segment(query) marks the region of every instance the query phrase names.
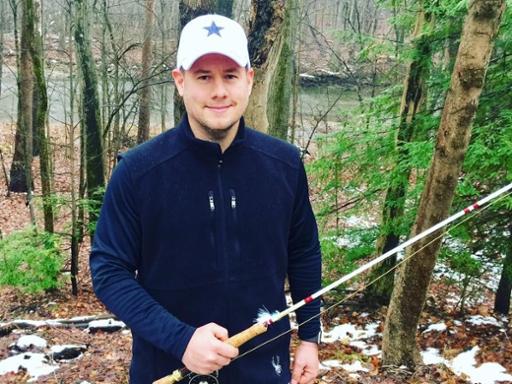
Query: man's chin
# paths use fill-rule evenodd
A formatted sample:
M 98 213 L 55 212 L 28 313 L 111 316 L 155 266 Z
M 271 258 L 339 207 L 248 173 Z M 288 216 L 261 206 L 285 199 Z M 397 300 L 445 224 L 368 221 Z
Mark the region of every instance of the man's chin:
M 232 125 L 220 125 L 206 126 L 204 127 L 209 137 L 216 141 L 219 141 L 224 139 L 228 135 L 230 131 L 234 128 L 235 124 L 230 124 Z

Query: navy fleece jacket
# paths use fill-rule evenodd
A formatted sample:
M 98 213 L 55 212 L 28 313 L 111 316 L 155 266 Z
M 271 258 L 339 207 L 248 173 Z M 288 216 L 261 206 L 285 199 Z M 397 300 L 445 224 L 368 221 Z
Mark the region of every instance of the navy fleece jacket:
M 130 376 L 130 383 L 150 383 L 182 365 L 181 358 L 196 327 L 214 322 L 228 329 L 231 336 L 253 324 L 259 308 L 277 311 L 285 309 L 284 282 L 288 275 L 293 300 L 297 301 L 320 289 L 321 259 L 316 224 L 309 201 L 306 175 L 297 149 L 291 145 L 245 127 L 242 119 L 236 138 L 223 154 L 218 144 L 199 140 L 194 137 L 186 116 L 178 126 L 121 155 L 108 186 L 94 238 L 90 261 L 95 292 L 108 308 L 131 328 L 133 336 L 133 352 Z M 221 384 L 237 384 L 288 383 L 290 379 L 289 366 L 289 336 L 284 336 L 234 362 L 218 373 Z M 240 349 L 241 353 L 289 329 L 289 321 L 283 320 L 271 326 L 267 333 L 249 342 Z M 320 328 L 317 318 L 300 327 L 298 337 L 305 339 L 316 337 Z M 319 302 L 315 301 L 297 312 L 299 323 L 319 313 Z

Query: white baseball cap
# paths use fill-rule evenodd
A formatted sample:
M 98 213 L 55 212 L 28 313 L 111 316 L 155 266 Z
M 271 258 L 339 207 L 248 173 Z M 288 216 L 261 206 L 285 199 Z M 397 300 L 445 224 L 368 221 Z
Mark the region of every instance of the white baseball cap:
M 177 69 L 189 70 L 195 61 L 206 54 L 215 53 L 225 55 L 233 60 L 242 67 L 250 67 L 250 62 L 247 44 L 247 39 L 244 31 L 240 24 L 235 21 L 220 15 L 211 14 L 197 17 L 186 24 L 181 33 L 177 55 Z

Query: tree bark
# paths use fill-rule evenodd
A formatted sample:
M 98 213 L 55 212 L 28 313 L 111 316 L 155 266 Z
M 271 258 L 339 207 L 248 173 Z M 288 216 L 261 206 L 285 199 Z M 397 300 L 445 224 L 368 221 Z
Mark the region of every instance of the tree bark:
M 142 59 L 141 88 L 139 92 L 139 114 L 138 129 L 137 142 L 141 143 L 149 139 L 150 123 L 151 100 L 150 73 L 153 59 L 152 50 L 152 35 L 154 20 L 154 0 L 145 0 L 145 15 L 144 38 L 142 53 Z
M 74 2 L 76 8 L 74 21 L 75 25 L 74 36 L 79 68 L 82 79 L 82 98 L 83 118 L 85 119 L 86 169 L 87 192 L 89 201 L 89 221 L 95 222 L 99 214 L 99 209 L 102 199 L 104 184 L 104 172 L 102 131 L 100 117 L 100 110 L 97 86 L 97 79 L 96 70 L 90 44 L 91 41 L 89 31 L 89 13 L 87 0 L 77 0 Z
M 48 108 L 47 88 L 44 73 L 43 42 L 41 28 L 41 5 L 40 0 L 33 0 L 34 12 L 34 32 L 32 50 L 33 65 L 35 78 L 35 85 L 34 89 L 37 90 L 37 102 L 34 111 L 34 115 L 35 121 L 33 122 L 34 132 L 38 138 L 41 181 L 43 200 L 43 210 L 45 231 L 54 233 L 54 219 L 51 186 L 51 168 L 49 144 L 49 138 L 46 137 L 45 126 L 47 120 Z
M 5 21 L 5 9 L 4 0 L 0 0 L 0 26 L 2 26 L 0 29 L 0 96 L 1 98 L 2 83 L 3 67 L 3 63 L 4 57 L 3 59 L 4 38 L 4 32 L 3 28 Z
M 225 16 L 229 18 L 232 18 L 233 10 L 233 0 L 217 0 L 216 11 L 219 14 Z
M 9 192 L 27 192 L 27 182 L 26 178 L 27 174 L 25 170 L 25 159 L 26 135 L 23 131 L 22 112 L 21 114 L 22 108 L 20 103 L 21 99 L 19 95 L 18 100 L 17 111 L 17 127 L 15 135 L 15 143 L 13 159 L 11 165 L 9 177 Z M 21 53 L 18 28 L 18 3 L 14 0 L 10 0 L 9 3 L 12 11 L 14 27 L 14 36 L 16 56 L 17 82 L 17 88 L 21 91 Z
M 495 298 L 494 309 L 495 311 L 503 314 L 508 315 L 510 308 L 510 303 L 512 288 L 512 224 L 509 224 L 509 234 L 510 240 L 508 245 L 508 249 L 504 259 L 503 264 L 502 271 L 498 287 Z
M 250 101 L 247 109 L 245 113 L 245 118 L 247 123 L 254 128 L 262 132 L 268 132 L 269 128 L 268 108 L 269 98 L 269 88 L 271 81 L 274 77 L 284 40 L 283 34 L 284 30 L 285 10 L 285 0 L 273 0 L 269 1 L 257 0 L 252 0 L 248 39 L 249 51 L 252 66 L 255 72 L 254 84 Z
M 430 29 L 432 17 L 424 11 L 422 2 L 420 4 L 420 9 L 417 15 L 416 24 L 413 34 L 414 51 L 413 55 L 414 59 L 409 65 L 405 80 L 401 103 L 396 145 L 396 162 L 390 173 L 389 182 L 384 201 L 381 225 L 381 234 L 377 241 L 376 254 L 380 255 L 398 246 L 403 224 L 403 217 L 411 167 L 408 163 L 409 155 L 406 144 L 412 141 L 414 133 L 414 128 L 417 124 L 415 120 L 416 115 L 422 107 L 425 99 L 426 89 L 425 83 L 428 76 L 431 60 L 431 43 L 426 33 Z M 388 273 L 396 265 L 396 255 L 386 260 L 370 272 L 368 281 L 379 279 L 368 287 L 366 294 L 369 299 L 387 305 L 392 293 L 394 282 L 394 272 Z
M 477 108 L 492 50 L 492 42 L 497 32 L 505 6 L 505 0 L 475 0 L 470 3 L 463 31 L 449 90 L 446 98 L 436 141 L 436 148 L 419 206 L 412 234 L 415 235 L 430 227 L 448 216 L 460 171 L 470 138 L 471 126 Z M 416 343 L 416 333 L 418 322 L 425 300 L 433 269 L 442 239 L 438 232 L 413 245 L 406 251 L 406 260 L 400 269 L 390 303 L 383 336 L 383 365 L 399 365 L 414 366 L 421 361 Z M 414 254 L 414 259 L 408 258 Z
M 294 48 L 297 35 L 298 24 L 298 9 L 296 0 L 288 0 L 286 3 L 286 9 L 282 35 L 283 43 L 276 68 L 271 81 L 272 86 L 269 91 L 268 104 L 268 122 L 269 124 L 268 133 L 273 136 L 280 138 L 284 140 L 288 140 L 288 132 L 291 109 L 290 104 L 292 93 L 295 53 Z
M 29 207 L 31 222 L 35 227 L 35 216 L 32 201 L 32 147 L 33 143 L 32 128 L 32 110 L 34 77 L 33 72 L 33 63 L 31 54 L 33 42 L 34 30 L 33 19 L 34 15 L 33 5 L 31 0 L 23 0 L 21 3 L 22 15 L 21 19 L 22 27 L 20 47 L 21 47 L 20 58 L 19 72 L 18 119 L 18 125 L 16 133 L 16 141 L 15 154 L 11 168 L 11 179 L 10 190 L 18 192 L 27 192 L 27 203 Z
M 179 5 L 179 18 L 180 26 L 179 30 L 181 31 L 188 22 L 196 17 L 214 12 L 217 6 L 217 0 L 180 0 Z M 182 117 L 186 113 L 182 98 L 175 87 L 174 96 L 173 111 L 175 126 L 179 123 Z

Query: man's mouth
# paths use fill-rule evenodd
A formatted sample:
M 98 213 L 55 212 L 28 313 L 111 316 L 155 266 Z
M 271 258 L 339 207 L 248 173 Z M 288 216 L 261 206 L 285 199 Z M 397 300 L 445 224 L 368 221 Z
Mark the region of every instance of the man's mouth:
M 215 112 L 223 112 L 227 110 L 232 106 L 230 105 L 225 105 L 221 106 L 207 106 L 207 108 Z

